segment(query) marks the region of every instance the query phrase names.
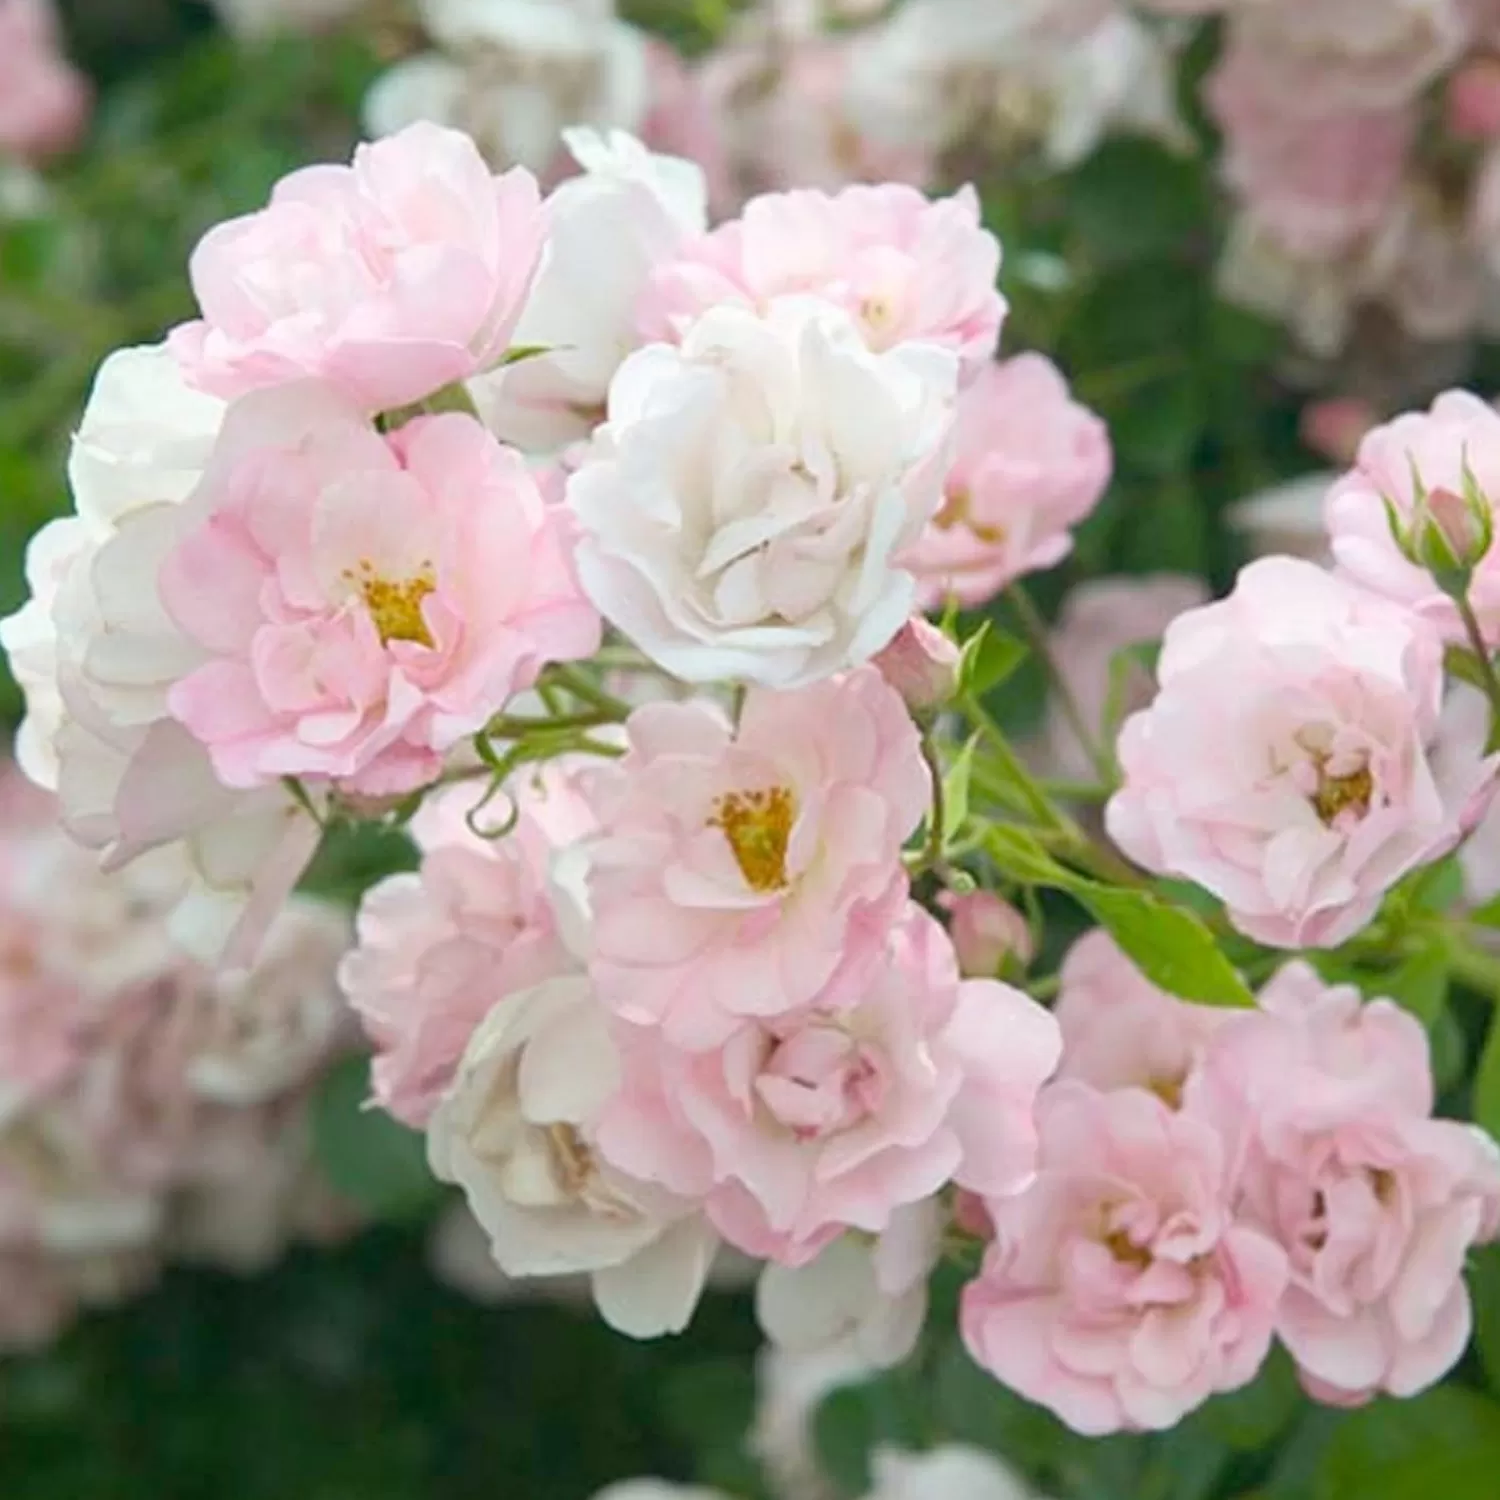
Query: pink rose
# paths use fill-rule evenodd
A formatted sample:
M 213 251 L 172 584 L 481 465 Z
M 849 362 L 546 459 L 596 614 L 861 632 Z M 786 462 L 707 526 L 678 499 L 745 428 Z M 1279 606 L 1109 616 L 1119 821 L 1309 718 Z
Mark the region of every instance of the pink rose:
M 368 412 L 398 408 L 495 365 L 505 353 L 541 255 L 544 232 L 537 182 L 524 168 L 494 178 L 467 135 L 420 122 L 389 138 L 357 148 L 351 166 L 322 165 L 299 170 L 278 182 L 267 208 L 213 227 L 192 254 L 191 277 L 204 317 L 174 330 L 169 343 L 192 382 L 225 398 L 306 377 L 327 379 Z
M 1226 137 L 1222 169 L 1229 187 L 1245 204 L 1252 217 L 1294 255 L 1330 258 L 1346 253 L 1360 237 L 1376 229 L 1389 214 L 1404 175 L 1418 124 L 1414 104 L 1404 100 L 1383 108 L 1290 110 L 1275 90 L 1270 61 L 1254 50 L 1232 44 L 1206 83 L 1206 98 Z
M 376 1101 L 395 1117 L 417 1128 L 424 1126 L 481 1021 L 505 997 L 575 971 L 553 905 L 549 877 L 553 855 L 589 830 L 592 819 L 586 804 L 549 772 L 541 796 L 523 786 L 516 792 L 518 823 L 504 839 L 482 839 L 465 821 L 480 796 L 477 786 L 457 786 L 426 802 L 410 826 L 423 855 L 420 871 L 389 876 L 365 894 L 359 913 L 358 946 L 344 958 L 339 974 L 343 988 L 377 1050 L 371 1077 Z
M 1486 55 L 1469 58 L 1446 81 L 1444 96 L 1444 121 L 1449 132 L 1463 140 L 1490 141 L 1500 136 L 1500 59 Z
M 1440 591 L 1430 575 L 1404 557 L 1391 533 L 1385 504 L 1388 500 L 1403 523 L 1410 523 L 1416 504 L 1418 482 L 1429 495 L 1442 491 L 1462 497 L 1466 467 L 1488 504 L 1500 491 L 1500 416 L 1490 404 L 1465 391 L 1449 391 L 1439 396 L 1427 413 L 1406 413 L 1370 431 L 1360 443 L 1355 467 L 1332 487 L 1326 501 L 1325 518 L 1337 564 L 1358 583 L 1435 621 L 1450 642 L 1467 639 L 1452 600 Z M 1475 568 L 1469 596 L 1489 644 L 1500 644 L 1500 550 L 1493 545 Z
M 1325 987 L 1307 965 L 1284 968 L 1262 992 L 1260 1012 L 1236 1014 L 1217 1034 L 1206 1072 L 1208 1096 L 1241 1133 L 1246 1164 L 1241 1198 L 1246 1215 L 1284 1247 L 1292 1276 L 1278 1313 L 1276 1331 L 1296 1359 L 1311 1394 L 1346 1406 L 1383 1391 L 1406 1397 L 1437 1381 L 1457 1361 L 1468 1340 L 1472 1315 L 1461 1272 L 1470 1247 L 1500 1228 L 1500 1151 L 1477 1127 L 1431 1118 L 1432 1086 L 1425 1034 L 1417 1021 L 1388 1000 L 1364 1004 L 1352 986 Z
M 919 577 L 919 604 L 925 609 L 940 608 L 951 594 L 965 607 L 980 607 L 1021 575 L 1055 566 L 1072 550 L 1071 530 L 1097 506 L 1109 481 L 1113 459 L 1106 427 L 1098 417 L 1072 399 L 1065 378 L 1044 355 L 1027 354 L 984 367 L 958 400 L 957 457 L 948 473 L 943 506 L 904 560 Z
M 930 1196 L 950 1180 L 1001 1197 L 1026 1185 L 1035 1165 L 1035 1094 L 1057 1063 L 1059 1040 L 1051 1016 L 1017 990 L 994 981 L 960 982 L 954 956 L 940 925 L 909 904 L 879 963 L 797 1011 L 743 1022 L 713 1050 L 679 1051 L 654 1028 L 629 1028 L 622 1044 L 625 1084 L 599 1124 L 596 1144 L 606 1160 L 628 1174 L 703 1203 L 708 1219 L 729 1242 L 751 1254 L 794 1266 L 807 1263 L 846 1227 L 881 1233 L 897 1210 Z
M 619 764 L 619 783 L 600 783 L 601 836 L 590 846 L 589 890 L 593 915 L 591 972 L 604 1002 L 630 1023 L 663 1026 L 674 1045 L 721 1048 L 746 1017 L 779 1017 L 811 1001 L 841 969 L 862 970 L 878 960 L 886 931 L 908 897 L 901 851 L 929 804 L 930 782 L 915 729 L 900 698 L 868 667 L 796 692 L 749 691 L 736 732 L 709 703 L 653 704 L 635 710 L 628 722 L 629 753 Z
M 952 698 L 957 686 L 961 653 L 956 641 L 920 616 L 914 616 L 897 633 L 890 644 L 872 658 L 872 664 L 915 714 L 931 713 Z
M 161 569 L 161 595 L 175 623 L 209 659 L 185 672 L 168 697 L 172 712 L 210 752 L 218 778 L 233 788 L 270 785 L 286 775 L 337 779 L 349 791 L 383 795 L 409 790 L 437 774 L 443 753 L 483 725 L 548 662 L 585 657 L 599 645 L 599 618 L 576 590 L 562 513 L 547 510 L 521 458 L 464 415 L 420 418 L 382 437 L 342 398 L 325 387 L 302 385 L 245 399 L 232 409 L 203 483 L 183 509 L 183 534 Z
M 1216 1392 L 1238 1389 L 1253 1379 L 1268 1352 L 1287 1271 L 1284 1251 L 1235 1214 L 1228 1150 L 1211 1126 L 1136 1088 L 1102 1094 L 1079 1082 L 1062 1082 L 1044 1091 L 1038 1113 L 1042 1156 L 1038 1178 L 1027 1193 L 989 1206 L 997 1232 L 979 1277 L 964 1290 L 960 1326 L 971 1356 L 1000 1381 L 1054 1412 L 1076 1431 L 1088 1435 L 1169 1428 Z
M 993 355 L 1006 307 L 995 285 L 1001 260 L 998 240 L 981 226 L 979 200 L 971 187 L 935 203 L 907 185 L 851 186 L 835 194 L 806 190 L 763 195 L 748 202 L 742 216 L 683 246 L 677 257 L 655 268 L 637 312 L 645 338 L 676 342 L 707 309 L 727 304 L 762 310 L 779 297 L 816 296 L 841 308 L 855 321 L 871 349 L 882 352 L 908 340 L 935 343 L 960 355 L 967 372 L 976 374 Z
M 1120 717 L 1148 705 L 1155 687 L 1154 676 L 1145 662 L 1131 661 L 1120 676 L 1115 659 L 1124 650 L 1159 640 L 1173 618 L 1206 602 L 1208 590 L 1200 579 L 1170 573 L 1097 579 L 1080 584 L 1067 594 L 1050 642 L 1058 672 L 1090 727 L 1102 734 L 1110 710 Z M 1054 692 L 1049 698 L 1044 727 L 1044 752 L 1052 775 L 1091 782 L 1098 773 Z
M 1054 1010 L 1065 1041 L 1061 1077 L 1076 1078 L 1104 1091 L 1130 1087 L 1150 1091 L 1174 1109 L 1181 1106 L 1187 1086 L 1197 1070 L 1205 1048 L 1228 1012 L 1184 1002 L 1151 985 L 1103 929 L 1094 929 L 1073 943 L 1060 970 L 1061 986 Z
M 87 119 L 91 93 L 87 81 L 62 57 L 51 0 L 0 0 L 0 154 L 11 154 L 23 160 L 43 159 L 65 150 L 76 141 Z
M 1336 946 L 1371 920 L 1385 892 L 1408 871 L 1439 857 L 1456 843 L 1493 773 L 1493 760 L 1473 754 L 1432 757 L 1443 684 L 1441 641 L 1423 620 L 1307 562 L 1268 557 L 1243 569 L 1229 598 L 1181 616 L 1169 626 L 1158 666 L 1160 690 L 1151 707 L 1126 721 L 1118 747 L 1124 782 L 1105 812 L 1110 835 L 1126 854 L 1148 869 L 1192 880 L 1222 899 L 1235 926 L 1256 940 L 1277 947 Z

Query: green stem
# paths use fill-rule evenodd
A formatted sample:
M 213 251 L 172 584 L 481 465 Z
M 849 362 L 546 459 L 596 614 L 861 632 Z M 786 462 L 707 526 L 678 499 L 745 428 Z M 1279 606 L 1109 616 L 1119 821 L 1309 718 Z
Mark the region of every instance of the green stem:
M 1045 668 L 1063 714 L 1102 783 L 1112 785 L 1117 778 L 1111 757 L 1099 742 L 1076 697 L 1061 671 L 1051 648 L 1047 624 L 1026 591 L 1018 585 L 1012 585 L 1008 593 L 1023 632 L 1032 650 Z
M 555 731 L 559 732 L 588 730 L 616 723 L 619 718 L 613 713 L 601 709 L 582 713 L 544 718 L 500 714 L 494 717 L 485 728 L 485 736 L 492 740 L 514 741 L 523 739 L 529 735 Z
M 1500 1000 L 1500 957 L 1486 952 L 1467 942 L 1457 942 L 1450 949 L 1450 973 L 1467 987 L 1484 995 L 1493 1001 Z
M 1458 594 L 1454 601 L 1471 647 L 1478 660 L 1482 687 L 1489 702 L 1491 711 L 1491 726 L 1487 748 L 1493 748 L 1500 728 L 1500 681 L 1479 623 L 1467 594 Z
M 932 798 L 929 813 L 929 828 L 921 868 L 938 869 L 944 864 L 944 843 L 946 814 L 942 767 L 930 729 L 922 734 L 921 741 L 921 754 L 928 768 L 932 787 Z
M 549 682 L 561 687 L 581 701 L 588 704 L 602 716 L 597 722 L 621 722 L 629 716 L 632 706 L 599 686 L 584 672 L 577 667 L 556 664 L 549 668 L 546 675 Z

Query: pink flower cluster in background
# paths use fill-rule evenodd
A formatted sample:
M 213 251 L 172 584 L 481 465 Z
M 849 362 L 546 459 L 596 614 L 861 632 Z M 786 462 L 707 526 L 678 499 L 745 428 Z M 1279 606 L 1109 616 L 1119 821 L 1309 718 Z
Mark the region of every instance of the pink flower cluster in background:
M 51 0 L 0 0 L 0 158 L 11 157 L 25 163 L 42 161 L 73 146 L 86 124 L 92 97 L 88 82 L 66 61 Z

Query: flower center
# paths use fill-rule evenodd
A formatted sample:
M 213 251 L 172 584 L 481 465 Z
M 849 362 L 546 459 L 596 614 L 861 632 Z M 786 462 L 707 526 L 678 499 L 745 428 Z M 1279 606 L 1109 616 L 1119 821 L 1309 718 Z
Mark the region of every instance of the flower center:
M 948 531 L 959 525 L 963 525 L 979 540 L 989 545 L 998 546 L 1005 541 L 1005 531 L 1001 526 L 976 520 L 971 513 L 972 494 L 966 487 L 956 487 L 946 492 L 943 504 L 933 519 L 933 523 L 939 530 Z
M 787 846 L 795 813 L 795 801 L 789 788 L 778 786 L 767 789 L 728 793 L 717 799 L 708 826 L 720 828 L 728 841 L 741 873 L 752 890 L 763 893 L 785 889 L 789 883 L 786 867 Z
M 346 570 L 345 575 L 359 590 L 382 644 L 397 640 L 413 642 L 432 649 L 434 642 L 421 611 L 422 602 L 436 588 L 431 564 L 424 563 L 414 576 L 398 581 L 389 579 L 376 573 L 371 563 L 362 558 L 356 570 Z
M 595 1168 L 593 1154 L 572 1125 L 555 1123 L 546 1127 L 553 1165 L 559 1180 L 568 1194 L 575 1197 L 580 1196 L 593 1175 Z
M 1373 793 L 1373 778 L 1367 765 L 1345 775 L 1329 775 L 1324 766 L 1319 766 L 1317 785 L 1310 799 L 1319 818 L 1325 825 L 1332 826 L 1343 813 L 1352 808 L 1360 818 L 1368 811 Z
M 1151 1265 L 1153 1257 L 1149 1250 L 1137 1244 L 1124 1229 L 1115 1229 L 1106 1234 L 1103 1239 L 1103 1243 L 1117 1262 L 1142 1271 Z

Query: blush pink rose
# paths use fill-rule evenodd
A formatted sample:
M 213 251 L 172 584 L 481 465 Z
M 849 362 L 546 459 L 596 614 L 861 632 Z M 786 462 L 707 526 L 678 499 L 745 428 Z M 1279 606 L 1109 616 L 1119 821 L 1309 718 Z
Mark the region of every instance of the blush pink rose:
M 994 977 L 1007 958 L 1013 958 L 1022 967 L 1029 965 L 1035 954 L 1035 940 L 1030 923 L 1018 909 L 993 892 L 981 889 L 962 893 L 948 890 L 938 893 L 937 904 L 948 916 L 949 933 L 962 971 L 967 977 Z
M 1447 80 L 1444 90 L 1444 122 L 1449 132 L 1461 140 L 1490 141 L 1500 137 L 1500 60 L 1491 55 L 1480 55 L 1465 61 Z
M 689 243 L 652 273 L 637 312 L 646 339 L 674 342 L 708 309 L 726 304 L 764 310 L 778 298 L 812 295 L 844 309 L 877 353 L 909 341 L 933 342 L 960 355 L 966 372 L 977 373 L 994 353 L 1006 307 L 996 285 L 1000 264 L 1000 243 L 981 225 L 978 196 L 967 186 L 952 197 L 933 202 L 908 185 L 851 186 L 835 194 L 806 190 L 763 195 L 748 202 L 742 216 Z
M 988 1204 L 996 1233 L 979 1276 L 962 1294 L 961 1330 L 971 1356 L 1001 1382 L 1054 1412 L 1074 1430 L 1087 1435 L 1170 1428 L 1214 1393 L 1237 1389 L 1253 1379 L 1269 1350 L 1276 1312 L 1287 1279 L 1286 1256 L 1276 1243 L 1235 1215 L 1229 1151 L 1211 1126 L 1136 1088 L 1103 1093 L 1069 1080 L 1046 1089 L 1039 1106 L 1040 1170 L 1034 1186 L 1016 1198 Z
M 518 823 L 502 840 L 481 838 L 466 821 L 480 794 L 475 787 L 454 787 L 424 803 L 410 827 L 423 856 L 419 871 L 389 876 L 365 894 L 358 917 L 358 944 L 341 963 L 340 983 L 376 1049 L 372 1078 L 374 1097 L 384 1109 L 410 1126 L 423 1127 L 453 1075 L 474 1032 L 496 1004 L 508 996 L 577 971 L 553 906 L 550 872 L 555 853 L 590 830 L 589 807 L 550 771 L 539 795 L 525 783 L 515 792 Z
M 1186 1003 L 1157 988 L 1138 971 L 1106 931 L 1097 928 L 1074 942 L 1060 969 L 1060 989 L 1054 1009 L 1065 1043 L 1060 1076 L 1074 1078 L 1106 1091 L 1132 1087 L 1150 1091 L 1173 1108 L 1179 1108 L 1208 1043 L 1228 1012 Z
M 985 604 L 1019 576 L 1054 566 L 1072 550 L 1071 531 L 1101 500 L 1114 464 L 1107 429 L 1096 415 L 1072 399 L 1065 378 L 1044 355 L 1026 354 L 984 367 L 958 400 L 957 455 L 946 480 L 944 505 L 903 560 L 919 578 L 918 603 L 924 609 L 940 608 L 951 595 L 967 608 Z
M 1295 256 L 1331 258 L 1347 253 L 1359 238 L 1378 228 L 1391 211 L 1405 173 L 1418 122 L 1414 102 L 1403 100 L 1385 108 L 1305 111 L 1291 110 L 1273 89 L 1264 60 L 1248 49 L 1231 46 L 1206 83 L 1206 99 L 1226 138 L 1221 170 L 1229 187 L 1241 199 L 1253 219 Z
M 1268 557 L 1243 569 L 1229 598 L 1179 616 L 1168 628 L 1158 666 L 1160 690 L 1151 707 L 1127 720 L 1117 745 L 1124 783 L 1105 811 L 1109 833 L 1121 850 L 1145 868 L 1192 880 L 1222 899 L 1236 928 L 1274 947 L 1337 946 L 1372 919 L 1385 892 L 1405 873 L 1446 853 L 1466 830 L 1493 779 L 1494 761 L 1477 753 L 1433 756 L 1443 685 L 1441 641 L 1424 620 L 1304 561 Z
M 160 591 L 174 622 L 209 658 L 185 674 L 168 696 L 172 712 L 209 751 L 219 780 L 232 787 L 264 787 L 287 775 L 335 779 L 348 790 L 382 796 L 410 789 L 436 775 L 444 752 L 484 725 L 514 693 L 531 685 L 544 663 L 588 656 L 599 644 L 600 621 L 575 587 L 562 513 L 547 509 L 519 454 L 500 445 L 472 418 L 454 414 L 418 419 L 382 437 L 339 394 L 306 384 L 249 397 L 233 407 L 204 480 L 183 510 L 183 534 L 162 568 Z
M 1500 1229 L 1500 1150 L 1475 1126 L 1430 1118 L 1432 1086 L 1426 1036 L 1419 1022 L 1388 1000 L 1364 1004 L 1353 986 L 1325 987 L 1307 965 L 1292 964 L 1262 990 L 1259 1012 L 1238 1014 L 1217 1034 L 1206 1070 L 1207 1097 L 1241 1134 L 1244 1160 L 1242 1211 L 1287 1251 L 1291 1278 L 1277 1315 L 1277 1333 L 1295 1358 L 1311 1394 L 1344 1406 L 1362 1401 L 1380 1391 L 1407 1397 L 1440 1379 L 1460 1357 L 1471 1331 L 1470 1301 L 1461 1275 L 1468 1251 Z
M 1409 523 L 1415 510 L 1418 482 L 1431 495 L 1440 491 L 1463 496 L 1465 467 L 1488 502 L 1500 494 L 1500 416 L 1490 404 L 1467 392 L 1454 390 L 1440 395 L 1427 413 L 1406 413 L 1370 431 L 1360 443 L 1354 468 L 1330 489 L 1325 505 L 1325 518 L 1336 563 L 1358 583 L 1437 622 L 1447 640 L 1461 642 L 1466 638 L 1453 602 L 1439 590 L 1430 575 L 1403 557 L 1391 533 L 1386 508 L 1388 500 L 1404 523 Z M 1475 567 L 1469 597 L 1489 645 L 1500 644 L 1500 549 L 1493 545 Z
M 671 1042 L 691 1048 L 721 1048 L 745 1018 L 774 1018 L 809 1003 L 841 969 L 861 969 L 878 960 L 885 933 L 906 902 L 907 882 L 900 851 L 929 804 L 930 785 L 917 734 L 901 698 L 868 666 L 797 692 L 749 691 L 735 732 L 717 709 L 704 702 L 648 705 L 634 711 L 627 724 L 629 752 L 619 764 L 619 780 L 600 789 L 601 836 L 590 846 L 589 892 L 593 916 L 591 970 L 602 1000 L 627 1022 L 664 1027 Z
M 707 1217 L 725 1239 L 748 1253 L 793 1266 L 806 1264 L 848 1227 L 879 1234 L 898 1210 L 929 1197 L 951 1179 L 998 1199 L 1027 1185 L 1034 1169 L 1036 1141 L 1032 1112 L 1037 1093 L 1058 1062 L 1059 1038 L 1052 1017 L 1019 991 L 995 981 L 960 981 L 955 958 L 941 926 L 913 904 L 895 927 L 879 963 L 852 982 L 837 982 L 811 1005 L 789 1014 L 744 1022 L 712 1050 L 689 1052 L 672 1047 L 655 1028 L 629 1028 L 622 1044 L 625 1083 L 597 1127 L 597 1148 L 616 1168 L 703 1205 Z
M 0 0 L 0 152 L 26 160 L 42 160 L 72 146 L 82 131 L 89 111 L 90 91 L 87 81 L 62 57 L 52 0 Z
M 524 168 L 493 177 L 469 136 L 419 122 L 386 139 L 357 148 L 351 166 L 321 165 L 298 170 L 278 183 L 266 208 L 216 226 L 200 242 L 191 259 L 191 278 L 204 316 L 175 330 L 168 343 L 194 385 L 225 398 L 307 377 L 325 378 L 366 411 L 396 409 L 497 364 L 504 355 L 540 258 L 545 233 L 538 184 Z

